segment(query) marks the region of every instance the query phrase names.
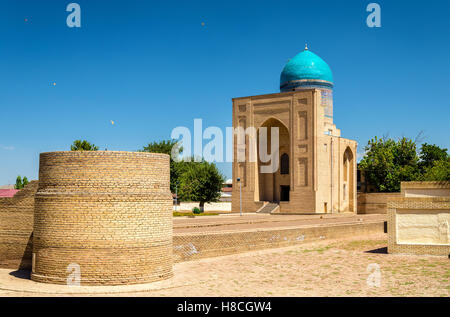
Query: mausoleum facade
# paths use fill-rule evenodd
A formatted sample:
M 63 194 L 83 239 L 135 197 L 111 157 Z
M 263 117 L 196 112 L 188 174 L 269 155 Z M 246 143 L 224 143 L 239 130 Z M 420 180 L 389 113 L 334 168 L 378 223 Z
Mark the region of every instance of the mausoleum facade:
M 357 142 L 341 137 L 341 132 L 333 122 L 333 77 L 330 67 L 319 57 L 307 48 L 289 61 L 281 73 L 279 93 L 233 98 L 233 127 L 246 131 L 245 138 L 236 133 L 234 143 L 232 210 L 240 210 L 240 199 L 242 199 L 242 209 L 246 212 L 258 211 L 270 203 L 273 208 L 269 208 L 268 212 L 291 213 L 329 213 L 356 212 L 356 156 Z M 266 128 L 267 134 L 268 154 L 274 154 L 277 149 L 270 149 L 271 139 L 271 129 L 278 128 L 279 141 L 278 154 L 278 167 L 276 171 L 268 173 L 264 171 L 264 167 L 270 163 L 260 156 L 260 128 Z M 252 150 L 258 158 L 251 160 Z M 250 133 L 251 127 L 256 133 Z M 239 177 L 241 184 L 236 181 Z M 245 157 L 244 161 L 238 157 Z

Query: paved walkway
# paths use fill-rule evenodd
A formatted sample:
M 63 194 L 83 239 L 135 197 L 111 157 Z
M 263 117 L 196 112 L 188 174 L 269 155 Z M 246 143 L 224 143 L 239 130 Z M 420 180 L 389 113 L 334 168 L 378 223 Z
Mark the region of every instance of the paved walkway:
M 174 234 L 178 234 L 202 232 L 213 232 L 243 230 L 280 228 L 285 228 L 317 226 L 344 224 L 378 222 L 386 220 L 386 215 L 375 214 L 371 215 L 338 214 L 334 215 L 271 215 L 263 214 L 249 213 L 242 216 L 238 214 L 232 214 L 213 216 L 203 216 L 194 218 L 182 217 L 176 217 L 173 222 Z

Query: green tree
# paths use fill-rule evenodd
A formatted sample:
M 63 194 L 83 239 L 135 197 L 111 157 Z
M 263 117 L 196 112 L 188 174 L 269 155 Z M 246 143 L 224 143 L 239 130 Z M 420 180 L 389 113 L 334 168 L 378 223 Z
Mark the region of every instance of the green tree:
M 425 168 L 425 170 L 423 176 L 420 180 L 427 181 L 450 181 L 450 161 L 448 160 L 437 160 L 439 161 L 434 161 L 432 165 Z
M 164 140 L 162 141 L 149 143 L 146 147 L 145 145 L 141 151 L 142 152 L 161 153 L 170 155 L 170 188 L 172 192 L 175 192 L 175 188 L 180 176 L 185 169 L 186 162 L 177 162 L 173 160 L 172 155 L 172 150 L 178 150 L 179 153 L 181 153 L 183 149 L 177 145 L 177 140 Z
M 416 167 L 419 159 L 417 153 L 417 147 L 416 142 L 412 140 L 405 137 L 403 137 L 396 142 L 394 140 L 394 145 L 392 148 L 394 156 L 394 164 L 397 166 L 407 166 Z
M 153 141 L 155 142 L 150 143 L 146 146 L 144 146 L 142 152 L 162 153 L 166 154 L 171 155 L 172 151 L 173 148 L 177 145 L 177 141 L 175 140 L 164 140 L 159 142 Z M 181 153 L 181 148 L 180 151 Z
M 223 175 L 219 171 L 214 163 L 210 163 L 205 161 L 197 162 L 185 163 L 185 169 L 181 175 L 180 178 L 179 194 L 182 200 L 189 201 L 198 201 L 200 209 L 203 212 L 205 203 L 214 202 L 218 201 L 221 195 L 222 184 L 223 184 L 225 180 Z
M 449 160 L 449 156 L 447 153 L 447 149 L 445 148 L 441 148 L 438 146 L 433 144 L 433 145 L 425 143 L 421 145 L 420 156 L 420 161 L 419 165 L 424 173 L 427 168 L 433 167 L 435 162 L 438 161 L 447 161 Z
M 24 188 L 27 184 L 29 184 L 28 178 L 25 176 L 24 175 L 22 182 Z
M 392 139 L 376 137 L 370 140 L 365 148 L 366 152 L 365 155 L 359 164 L 360 169 L 363 171 L 368 183 L 374 186 L 380 192 L 396 192 L 400 191 L 400 185 L 401 181 L 411 181 L 420 179 L 420 173 L 418 165 L 419 157 L 418 159 L 416 142 L 405 137 L 401 138 L 397 142 Z
M 14 187 L 16 189 L 23 189 L 29 182 L 26 176 L 22 178 L 19 174 L 16 179 L 16 183 Z
M 71 146 L 71 151 L 97 151 L 99 148 L 93 144 L 85 140 L 75 140 Z
M 16 183 L 14 187 L 16 189 L 22 189 L 23 187 L 22 179 L 20 175 L 18 177 L 17 175 L 16 182 Z

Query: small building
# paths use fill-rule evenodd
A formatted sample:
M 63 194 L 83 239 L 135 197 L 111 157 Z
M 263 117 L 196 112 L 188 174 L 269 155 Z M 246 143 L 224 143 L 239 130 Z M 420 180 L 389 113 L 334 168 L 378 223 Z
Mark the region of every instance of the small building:
M 232 179 L 228 179 L 222 186 L 220 202 L 231 202 L 232 200 Z

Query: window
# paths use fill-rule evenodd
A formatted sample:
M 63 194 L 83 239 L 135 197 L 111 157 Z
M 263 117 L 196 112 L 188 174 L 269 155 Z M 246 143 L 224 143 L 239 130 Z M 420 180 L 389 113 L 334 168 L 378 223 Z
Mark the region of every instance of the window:
M 289 174 L 289 158 L 288 154 L 284 153 L 281 157 L 280 162 L 281 160 L 281 166 L 280 173 L 283 174 Z

